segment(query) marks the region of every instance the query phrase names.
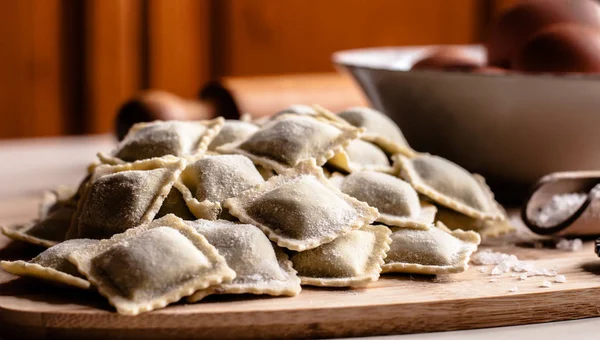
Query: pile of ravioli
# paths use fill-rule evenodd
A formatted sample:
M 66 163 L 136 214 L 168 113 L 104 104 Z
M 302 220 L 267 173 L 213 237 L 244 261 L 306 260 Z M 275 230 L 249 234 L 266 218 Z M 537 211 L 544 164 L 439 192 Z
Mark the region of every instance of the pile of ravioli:
M 99 161 L 90 166 L 88 175 L 74 193 L 63 188 L 44 194 L 38 219 L 18 229 L 2 228 L 7 237 L 49 248 L 30 261 L 2 261 L 0 265 L 5 271 L 84 289 L 94 289 L 113 305 L 119 313 L 133 315 L 163 307 L 183 299 L 192 304 L 211 294 L 266 294 L 276 296 L 296 296 L 303 286 L 348 287 L 364 286 L 378 279 L 381 273 L 449 274 L 465 271 L 470 257 L 483 237 L 496 236 L 511 230 L 505 215 L 482 178 L 445 159 L 412 150 L 393 121 L 380 112 L 367 108 L 350 108 L 336 115 L 319 106 L 296 105 L 262 120 L 157 121 L 135 125 L 111 154 L 98 154 Z

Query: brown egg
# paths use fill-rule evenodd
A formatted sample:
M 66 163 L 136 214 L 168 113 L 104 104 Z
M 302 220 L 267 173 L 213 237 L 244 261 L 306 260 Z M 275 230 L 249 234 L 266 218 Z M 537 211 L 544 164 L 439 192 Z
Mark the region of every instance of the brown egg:
M 508 67 L 511 59 L 514 54 L 518 53 L 528 39 L 537 32 L 551 25 L 561 23 L 577 23 L 581 25 L 600 28 L 600 4 L 593 0 L 527 0 L 509 9 L 491 23 L 486 43 L 488 55 L 488 64 L 495 66 Z
M 467 53 L 464 49 L 457 46 L 442 46 L 434 49 L 423 58 L 418 61 L 412 66 L 411 70 L 433 70 L 456 71 L 469 71 L 481 66 L 481 62 Z
M 520 52 L 513 59 L 511 64 L 513 69 L 528 72 L 576 73 L 600 73 L 600 30 L 571 24 L 561 24 L 552 26 L 539 32 L 528 41 Z

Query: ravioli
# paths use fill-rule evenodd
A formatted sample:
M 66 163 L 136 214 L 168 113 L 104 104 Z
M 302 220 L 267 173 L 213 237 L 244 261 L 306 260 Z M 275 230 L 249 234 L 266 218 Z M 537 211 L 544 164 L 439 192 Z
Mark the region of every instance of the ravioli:
M 74 215 L 71 226 L 67 234 L 67 238 L 83 238 L 102 239 L 152 221 L 159 211 L 173 184 L 185 166 L 185 162 L 172 156 L 165 157 L 119 165 L 101 165 L 96 168 Z
M 382 272 L 426 274 L 438 274 L 459 273 L 464 271 L 468 268 L 468 264 L 471 254 L 476 251 L 481 240 L 477 232 L 458 230 L 451 231 L 441 223 L 437 222 L 435 227 L 425 230 L 402 228 L 392 228 L 392 242 L 383 266 Z
M 75 266 L 66 259 L 75 250 L 95 245 L 99 241 L 86 239 L 76 239 L 63 242 L 52 247 L 46 250 L 28 262 L 22 261 L 0 261 L 0 267 L 6 271 L 14 275 L 32 277 L 64 285 L 72 286 L 83 289 L 89 289 L 90 283 L 82 277 Z
M 1 227 L 2 233 L 11 239 L 28 243 L 45 247 L 51 247 L 65 240 L 67 232 L 70 227 L 72 218 L 77 208 L 71 205 L 65 205 L 55 209 L 46 215 L 42 220 L 30 222 L 21 228 L 17 229 Z
M 310 160 L 269 180 L 260 186 L 248 190 L 235 197 L 225 200 L 223 204 L 233 216 L 237 217 L 242 222 L 258 226 L 269 238 L 280 246 L 297 251 L 302 251 L 315 248 L 351 231 L 372 223 L 378 216 L 377 210 L 341 192 L 329 183 L 323 174 L 322 169 L 316 165 L 314 160 Z
M 376 110 L 365 107 L 352 107 L 341 112 L 337 115 L 345 120 L 350 124 L 356 127 L 361 127 L 367 129 L 362 138 L 376 144 L 389 154 L 402 154 L 411 158 L 415 153 L 408 144 L 400 129 L 393 120 L 386 115 Z
M 220 117 L 209 121 L 155 121 L 147 123 L 139 123 L 132 126 L 128 133 L 111 155 L 99 154 L 99 158 L 106 164 L 117 164 L 142 160 L 171 155 L 179 157 L 187 157 L 196 158 L 202 156 L 212 141 L 219 132 L 224 123 L 224 119 Z
M 333 172 L 333 174 L 332 172 L 328 178 L 329 182 L 329 183 L 339 190 L 341 190 L 342 185 L 346 178 L 346 176 L 338 172 Z
M 311 105 L 295 104 L 297 105 L 292 105 L 281 111 L 272 116 L 271 119 L 277 119 L 283 115 L 290 114 L 303 116 L 307 116 L 315 118 L 322 119 L 336 123 L 345 125 L 349 125 L 347 122 L 339 117 L 334 113 L 319 105 Z
M 292 114 L 310 116 L 316 117 L 318 114 L 316 110 L 312 107 L 310 105 L 298 104 L 294 104 L 296 105 L 291 105 L 284 109 L 274 114 L 272 118 L 276 118 L 282 115 L 287 114 Z
M 345 148 L 328 161 L 328 163 L 340 169 L 350 173 L 365 170 L 371 170 L 383 172 L 392 172 L 393 169 L 387 156 L 383 151 L 374 144 L 358 139 L 353 141 Z
M 215 220 L 221 212 L 221 202 L 227 198 L 235 196 L 248 189 L 264 183 L 263 178 L 250 159 L 242 155 L 219 155 L 217 156 L 207 156 L 188 165 L 181 175 L 176 185 L 193 214 L 198 218 Z
M 516 231 L 516 227 L 510 223 L 506 217 L 502 220 L 495 220 L 475 219 L 450 209 L 440 208 L 435 219 L 445 224 L 449 229 L 454 230 L 458 229 L 475 231 L 480 235 L 483 240 L 499 237 Z
M 362 286 L 377 280 L 381 271 L 381 266 L 384 262 L 391 241 L 390 237 L 391 231 L 385 226 L 368 225 L 339 237 L 332 241 L 317 248 L 294 254 L 291 258 L 294 267 L 297 271 L 303 285 L 342 287 Z
M 249 122 L 240 121 L 236 120 L 226 120 L 223 126 L 219 132 L 209 145 L 207 150 L 215 151 L 217 147 L 225 144 L 237 142 L 244 140 L 259 130 L 258 126 Z
M 76 206 L 79 198 L 78 194 L 79 190 L 76 191 L 70 188 L 64 186 L 60 186 L 54 190 L 44 192 L 39 207 L 39 214 L 38 214 L 40 221 L 46 217 L 51 213 L 65 206 Z
M 193 214 L 188 207 L 186 202 L 180 190 L 173 186 L 163 202 L 160 209 L 156 215 L 155 219 L 163 217 L 169 214 L 173 214 L 185 220 L 195 220 L 196 218 Z
M 261 129 L 244 141 L 237 143 L 226 144 L 216 149 L 221 153 L 235 153 L 244 155 L 250 158 L 253 162 L 280 173 L 289 168 L 293 168 L 302 162 L 314 158 L 319 166 L 324 164 L 330 158 L 353 140 L 360 136 L 362 130 L 346 125 L 336 124 L 327 120 L 304 116 L 286 114 L 265 124 Z
M 490 190 L 470 173 L 461 167 L 443 158 L 427 154 L 420 154 L 411 159 L 399 155 L 395 158 L 396 164 L 399 168 L 400 176 L 410 183 L 416 191 L 441 205 L 476 219 L 502 220 L 504 216 L 498 212 L 496 203 Z
M 209 244 L 204 236 L 199 234 L 182 220 L 173 215 L 168 215 L 160 219 L 154 221 L 148 225 L 128 230 L 109 239 L 100 241 L 96 246 L 74 251 L 68 258 L 96 288 L 100 294 L 106 297 L 120 314 L 135 315 L 168 305 L 207 287 L 235 279 L 235 272 L 227 265 L 225 260 L 214 247 Z
M 223 283 L 197 292 L 188 298 L 188 302 L 195 302 L 210 294 L 244 294 L 242 293 L 295 296 L 301 291 L 300 281 L 287 256 L 279 247 L 273 245 L 260 229 L 250 224 L 237 224 L 222 220 L 214 221 L 200 220 L 186 222 L 207 239 L 226 260 L 227 264 L 236 272 L 236 278 L 228 283 Z
M 406 182 L 398 178 L 388 174 L 371 171 L 363 171 L 348 175 L 341 184 L 341 191 L 378 209 L 379 213 L 377 221 L 390 226 L 407 227 L 421 229 L 428 229 L 434 220 L 437 209 L 432 205 L 420 201 L 417 192 Z

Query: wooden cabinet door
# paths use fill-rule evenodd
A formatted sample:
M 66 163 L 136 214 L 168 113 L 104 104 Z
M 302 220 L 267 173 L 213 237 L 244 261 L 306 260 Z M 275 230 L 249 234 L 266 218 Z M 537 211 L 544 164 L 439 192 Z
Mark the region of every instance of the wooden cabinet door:
M 480 22 L 478 14 L 485 6 L 485 0 L 432 0 L 420 1 L 398 0 L 349 0 L 339 1 L 305 0 L 222 0 L 214 2 L 214 31 L 213 48 L 215 52 L 215 66 L 219 74 L 229 76 L 328 71 L 332 70 L 331 55 L 335 51 L 354 48 L 378 46 L 467 43 L 477 41 Z
M 62 56 L 64 43 L 61 32 L 62 13 L 60 0 L 1 0 L 0 8 L 0 138 L 26 137 L 59 135 L 66 132 L 66 120 L 63 114 L 65 107 L 66 95 L 64 85 L 64 70 L 66 66 L 62 63 Z
M 286 73 L 307 73 L 332 71 L 331 54 L 337 50 L 388 45 L 461 44 L 478 41 L 484 24 L 494 10 L 503 6 L 511 0 L 210 0 L 0 0 L 0 68 L 2 76 L 0 87 L 0 138 L 44 136 L 84 133 L 103 133 L 112 131 L 114 117 L 120 104 L 139 90 L 147 88 L 159 88 L 187 97 L 193 97 L 208 79 L 226 76 L 276 75 Z

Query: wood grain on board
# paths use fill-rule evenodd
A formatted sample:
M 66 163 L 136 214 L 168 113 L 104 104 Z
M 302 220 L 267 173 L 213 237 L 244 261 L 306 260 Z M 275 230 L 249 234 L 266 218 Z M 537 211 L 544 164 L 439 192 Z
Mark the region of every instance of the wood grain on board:
M 600 315 L 600 263 L 592 251 L 592 245 L 588 242 L 582 251 L 572 253 L 551 249 L 503 247 L 496 250 L 516 254 L 520 259 L 534 261 L 538 267 L 555 268 L 567 277 L 567 283 L 556 283 L 550 288 L 539 288 L 542 281 L 551 279 L 544 277 L 536 277 L 523 281 L 505 274 L 495 282 L 489 282 L 491 277 L 472 267 L 465 273 L 448 276 L 433 277 L 404 275 L 385 275 L 378 281 L 363 289 L 321 289 L 305 287 L 299 297 L 281 298 L 257 296 L 213 296 L 197 304 L 176 304 L 160 310 L 133 317 L 118 315 L 103 298 L 94 292 L 49 286 L 31 279 L 19 278 L 0 271 L 0 335 L 18 335 L 25 338 L 75 338 L 98 339 L 111 337 L 156 339 L 165 338 L 278 338 L 336 337 L 410 333 L 479 328 L 585 318 Z M 0 259 L 30 258 L 41 250 L 14 242 L 0 236 Z M 0 201 L 4 212 L 28 214 L 33 217 L 34 198 L 15 200 L 5 198 Z M 11 218 L 2 213 L 0 224 Z M 519 287 L 516 293 L 508 292 L 511 287 Z

